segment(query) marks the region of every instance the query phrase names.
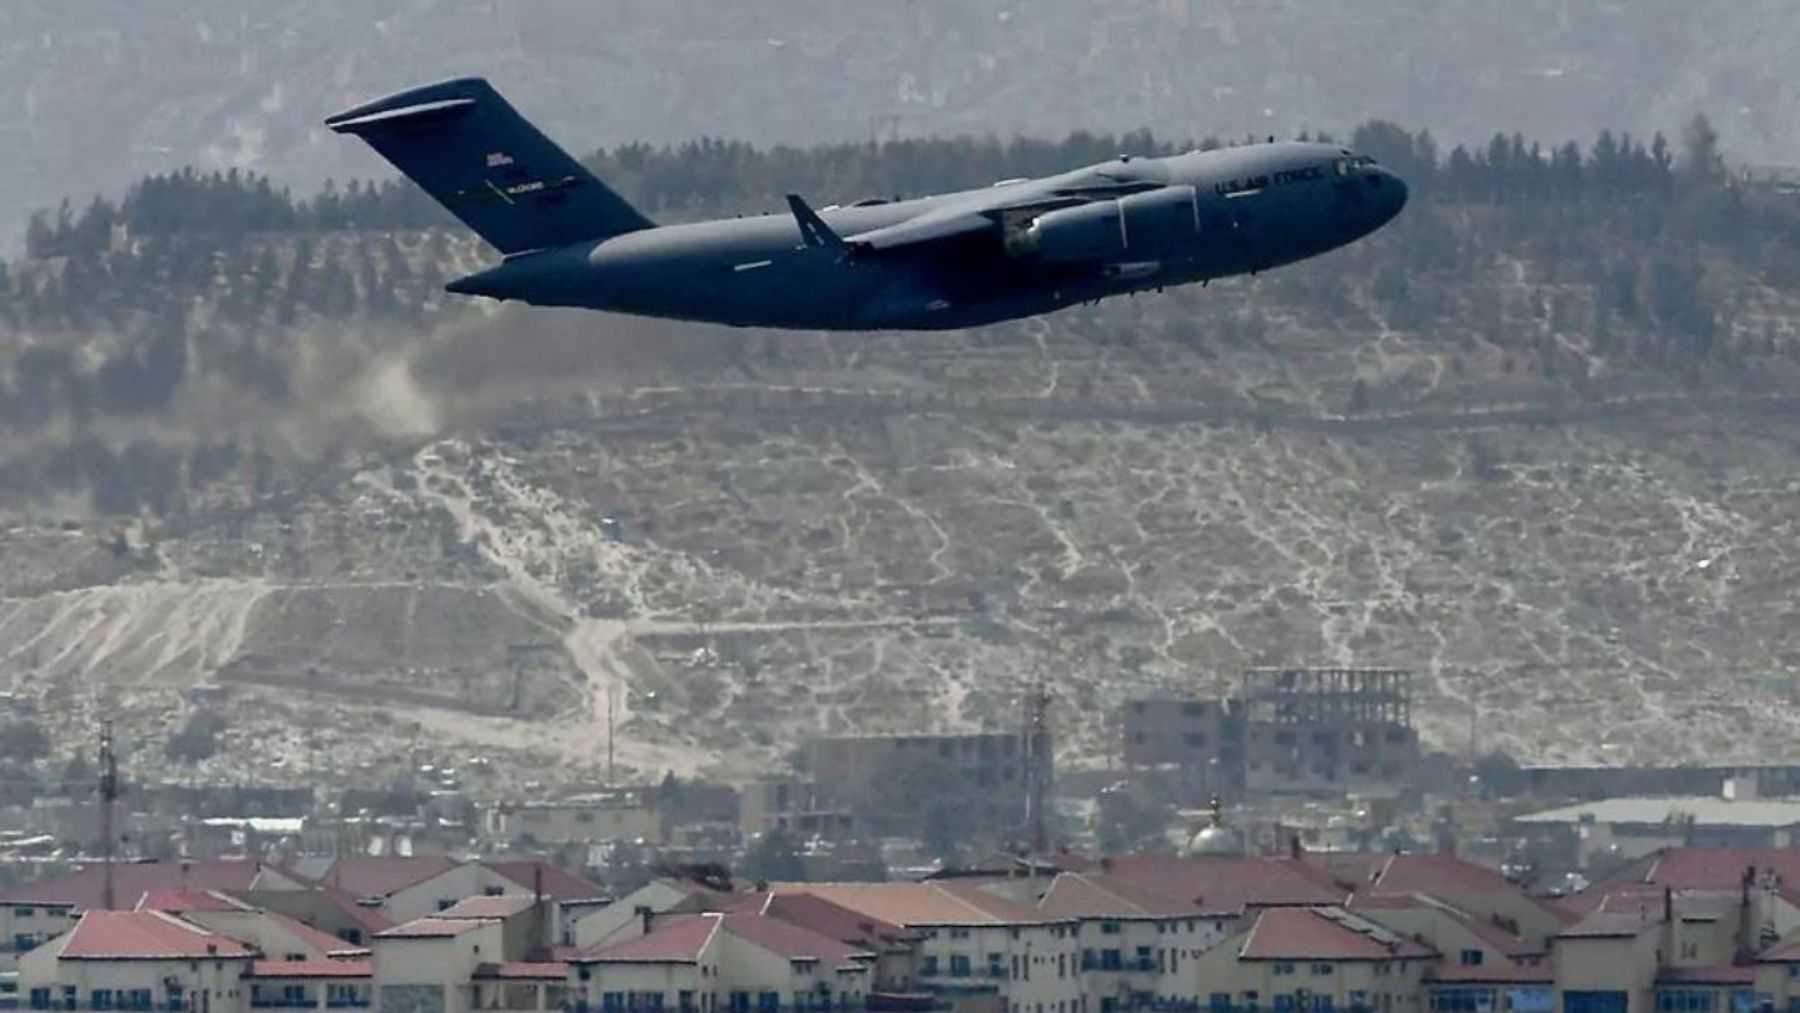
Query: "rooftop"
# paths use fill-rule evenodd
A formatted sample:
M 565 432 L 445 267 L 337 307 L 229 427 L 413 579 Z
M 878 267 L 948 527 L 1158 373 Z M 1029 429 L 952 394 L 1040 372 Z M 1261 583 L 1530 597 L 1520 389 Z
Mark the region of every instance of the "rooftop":
M 771 889 L 778 894 L 809 894 L 854 911 L 858 911 L 888 923 L 909 927 L 946 925 L 1037 924 L 1065 920 L 983 889 L 981 880 L 938 880 L 921 882 L 775 884 Z
M 900 945 L 916 937 L 915 933 L 899 925 L 848 908 L 816 895 L 800 893 L 782 894 L 766 893 L 748 896 L 745 904 L 734 909 L 751 911 L 788 922 L 863 950 L 875 950 Z
M 1337 907 L 1281 907 L 1261 911 L 1240 947 L 1239 958 L 1245 960 L 1339 960 L 1393 960 L 1420 959 L 1435 956 L 1435 951 L 1375 923 Z
M 602 886 L 558 866 L 536 859 L 492 859 L 483 863 L 486 868 L 517 884 L 528 894 L 540 889 L 545 897 L 559 901 L 596 900 L 610 899 L 609 892 Z
M 214 890 L 150 890 L 141 896 L 136 906 L 138 911 L 153 910 L 177 914 L 192 912 L 227 912 L 232 911 L 251 912 L 256 908 L 222 892 Z
M 1572 824 L 1587 821 L 1611 824 L 1652 825 L 1672 825 L 1691 822 L 1696 825 L 1719 827 L 1776 828 L 1800 825 L 1800 800 L 1771 799 L 1731 800 L 1709 796 L 1677 796 L 1673 797 L 1629 797 L 1609 799 L 1552 809 L 1517 817 L 1514 822 L 1530 825 Z
M 252 889 L 264 875 L 265 864 L 252 860 L 217 860 L 120 863 L 113 866 L 115 901 L 122 906 L 134 904 L 147 893 L 168 891 L 183 892 L 217 890 L 234 893 Z M 16 889 L 5 894 L 4 900 L 13 903 L 67 904 L 84 910 L 104 907 L 105 875 L 102 866 L 83 867 L 64 876 Z
M 404 923 L 376 934 L 376 939 L 429 938 L 448 938 L 460 935 L 488 923 L 488 920 L 472 919 L 456 919 L 436 917 L 426 917 Z
M 735 912 L 718 916 L 725 931 L 762 949 L 790 960 L 812 960 L 829 967 L 844 966 L 875 955 L 865 948 L 844 942 L 788 921 L 752 912 Z
M 622 963 L 695 963 L 719 927 L 718 916 L 693 915 L 667 919 L 664 925 L 640 936 L 586 952 L 572 959 L 581 962 Z
M 1660 923 L 1660 911 L 1652 912 L 1646 909 L 1608 910 L 1603 908 L 1592 913 L 1559 933 L 1559 938 L 1585 939 L 1608 938 L 1634 938 L 1646 930 Z
M 1113 858 L 1106 863 L 1111 878 L 1169 897 L 1191 902 L 1198 912 L 1206 915 L 1235 916 L 1255 907 L 1340 905 L 1347 901 L 1355 884 L 1341 880 L 1329 870 L 1305 861 L 1288 858 L 1254 859 L 1132 855 Z
M 411 857 L 391 856 L 387 857 L 350 856 L 336 858 L 322 875 L 321 882 L 343 890 L 355 898 L 387 897 L 406 888 L 428 880 L 457 867 L 457 862 L 442 856 Z
M 1043 913 L 1057 917 L 1108 917 L 1126 919 L 1141 918 L 1194 917 L 1200 913 L 1198 905 L 1175 894 L 1164 893 L 1108 873 L 1064 872 L 1051 881 L 1038 906 Z
M 229 958 L 248 957 L 253 952 L 244 944 L 159 911 L 106 911 L 90 910 L 83 915 L 73 930 L 65 937 L 59 957 L 63 959 L 87 960 Z
M 504 919 L 532 909 L 537 902 L 531 895 L 511 894 L 498 896 L 476 896 L 463 899 L 437 914 L 436 918 L 466 920 Z

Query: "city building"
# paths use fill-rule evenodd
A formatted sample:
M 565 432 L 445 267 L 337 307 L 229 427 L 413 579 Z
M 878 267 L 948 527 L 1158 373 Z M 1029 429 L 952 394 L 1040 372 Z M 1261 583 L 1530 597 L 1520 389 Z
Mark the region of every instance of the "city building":
M 1331 1009 L 1395 1011 L 1419 1010 L 1423 979 L 1439 955 L 1436 951 L 1373 921 L 1337 907 L 1277 907 L 1263 910 L 1237 935 L 1203 953 L 1193 965 L 1190 979 L 1192 991 L 1214 1010 L 1269 1008 L 1280 1013 Z
M 615 1013 L 712 1013 L 716 1011 L 772 1013 L 862 1010 L 870 992 L 876 955 L 794 924 L 752 912 L 676 915 L 644 934 L 571 957 L 573 999 L 577 1008 Z
M 1197 799 L 1219 793 L 1329 793 L 1395 791 L 1415 780 L 1423 755 L 1411 717 L 1411 678 L 1408 672 L 1389 669 L 1255 669 L 1245 673 L 1238 692 L 1225 700 L 1163 696 L 1128 700 L 1122 712 L 1123 756 L 1128 767 L 1168 769 L 1186 798 Z
M 1533 840 L 1541 852 L 1580 870 L 1627 861 L 1672 848 L 1760 848 L 1785 849 L 1800 846 L 1800 799 L 1725 798 L 1714 796 L 1614 798 L 1549 809 L 1513 818 L 1515 829 Z
M 19 988 L 26 1002 L 32 1009 L 119 1010 L 192 1010 L 196 1013 L 225 1013 L 246 1008 L 245 979 L 256 951 L 242 943 L 160 911 L 88 910 L 72 929 L 19 958 Z
M 531 846 L 628 840 L 662 844 L 664 837 L 664 815 L 644 791 L 631 790 L 589 793 L 548 801 L 500 803 L 484 810 L 482 823 L 483 837 L 493 841 Z
M 808 894 L 918 934 L 918 989 L 958 1009 L 1009 1010 L 1018 1013 L 1081 1013 L 1083 1000 L 1081 920 L 1041 911 L 1037 906 L 1005 896 L 1006 881 L 978 880 L 936 880 L 924 882 L 785 884 L 771 888 L 778 894 Z
M 825 806 L 851 811 L 860 831 L 877 836 L 923 836 L 930 816 L 953 813 L 959 829 L 978 837 L 1017 834 L 1025 828 L 1032 785 L 1049 782 L 1049 756 L 1026 748 L 1026 738 L 1018 733 L 989 732 L 985 733 L 823 736 L 807 739 L 800 753 L 799 767 Z

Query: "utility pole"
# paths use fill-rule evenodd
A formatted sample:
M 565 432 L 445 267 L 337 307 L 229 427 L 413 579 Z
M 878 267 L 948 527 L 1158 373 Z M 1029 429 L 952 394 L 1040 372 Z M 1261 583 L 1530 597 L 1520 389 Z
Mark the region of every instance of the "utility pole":
M 1047 810 L 1053 746 L 1049 714 L 1050 695 L 1044 683 L 1038 679 L 1029 691 L 1026 702 L 1023 741 L 1026 764 L 1026 829 L 1035 867 L 1035 856 L 1047 852 L 1049 847 Z
M 616 785 L 615 770 L 615 716 L 618 685 L 615 679 L 608 682 L 607 689 L 606 728 L 607 758 L 607 785 L 609 789 Z
M 111 720 L 105 720 L 102 725 L 99 748 L 99 778 L 98 787 L 101 803 L 100 817 L 103 870 L 103 910 L 116 910 L 114 857 L 115 845 L 114 810 L 119 791 L 116 756 L 113 745 Z

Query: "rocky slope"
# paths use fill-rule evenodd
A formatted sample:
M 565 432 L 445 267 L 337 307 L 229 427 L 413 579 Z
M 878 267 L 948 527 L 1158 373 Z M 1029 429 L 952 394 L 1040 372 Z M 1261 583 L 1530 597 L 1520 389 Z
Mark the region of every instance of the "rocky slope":
M 1786 352 L 1671 377 L 1594 351 L 1586 291 L 1524 264 L 1498 263 L 1485 283 L 1441 299 L 1492 302 L 1498 318 L 1446 312 L 1425 328 L 1397 328 L 1359 280 L 1337 314 L 1296 311 L 1291 294 L 1356 272 L 1356 249 L 1268 278 L 1129 300 L 965 335 L 781 336 L 512 309 L 464 319 L 387 347 L 342 383 L 363 420 L 403 407 L 408 426 L 371 426 L 356 448 L 320 452 L 263 491 L 199 496 L 177 517 L 64 524 L 74 504 L 13 508 L 0 610 L 6 680 L 72 734 L 104 701 L 128 714 L 146 770 L 194 685 L 222 685 L 233 729 L 211 775 L 392 772 L 419 763 L 501 758 L 508 783 L 598 776 L 610 722 L 627 769 L 743 771 L 775 761 L 806 732 L 1009 726 L 1032 679 L 1052 684 L 1065 763 L 1098 763 L 1114 748 L 1113 707 L 1147 689 L 1216 693 L 1249 664 L 1328 663 L 1407 666 L 1421 674 L 1421 721 L 1433 745 L 1463 750 L 1473 710 L 1483 746 L 1541 761 L 1783 758 L 1796 728 L 1796 454 L 1800 409 Z M 1782 352 L 1800 338 L 1795 294 L 1748 283 L 1733 325 Z M 1544 340 L 1558 347 L 1563 378 L 1540 375 Z

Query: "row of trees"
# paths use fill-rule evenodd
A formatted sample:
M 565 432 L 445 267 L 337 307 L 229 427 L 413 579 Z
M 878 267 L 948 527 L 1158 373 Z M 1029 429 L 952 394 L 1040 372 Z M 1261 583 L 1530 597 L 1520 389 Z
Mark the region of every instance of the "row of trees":
M 1391 328 L 1513 345 L 1547 377 L 1585 368 L 1585 356 L 1567 354 L 1570 335 L 1600 356 L 1684 370 L 1782 352 L 1773 333 L 1750 333 L 1735 323 L 1769 287 L 1800 288 L 1800 201 L 1732 183 L 1705 121 L 1696 121 L 1677 145 L 1605 134 L 1585 150 L 1568 144 L 1549 151 L 1511 135 L 1444 155 L 1431 135 L 1376 122 L 1358 129 L 1349 144 L 1395 167 L 1421 195 L 1392 226 L 1344 256 L 1268 274 L 1248 312 L 1216 312 L 1139 335 L 1127 324 L 1085 332 L 1094 342 L 1127 344 L 1160 333 L 1181 344 L 1252 347 L 1266 339 L 1265 307 L 1324 327 Z M 114 451 L 80 437 L 86 419 L 159 414 L 196 378 L 282 404 L 292 395 L 303 345 L 294 328 L 325 322 L 412 328 L 467 305 L 441 296 L 441 285 L 468 246 L 453 228 L 416 229 L 448 219 L 409 184 L 354 185 L 296 200 L 258 176 L 184 172 L 145 179 L 121 201 L 37 216 L 31 233 L 36 260 L 0 266 L 0 322 L 67 336 L 37 343 L 0 367 L 0 428 L 33 431 L 68 419 L 78 435 L 37 461 L 0 463 L 12 488 L 100 488 L 105 510 L 168 509 L 215 468 L 213 458 L 166 460 L 148 443 Z M 1159 155 L 1179 148 L 1146 135 L 1111 137 L 1077 134 L 1058 142 L 958 139 L 767 149 L 710 140 L 672 148 L 629 146 L 595 155 L 602 176 L 659 219 L 690 217 L 776 204 L 789 187 L 832 200 L 964 186 L 1105 159 L 1121 149 Z M 1548 284 L 1546 321 L 1516 327 L 1503 290 L 1516 277 Z M 1362 391 L 1358 403 L 1386 402 L 1381 392 Z
M 926 139 L 763 149 L 744 142 L 705 139 L 674 146 L 635 144 L 597 151 L 585 161 L 599 176 L 649 212 L 684 217 L 780 208 L 784 194 L 797 191 L 841 201 L 979 186 L 1000 178 L 1042 175 L 1128 153 L 1150 157 L 1223 146 L 1218 138 L 1176 144 L 1143 131 L 1117 136 L 1078 132 L 1060 141 L 982 138 Z M 221 239 L 269 232 L 421 229 L 454 224 L 444 210 L 408 181 L 352 182 L 340 190 L 332 181 L 311 198 L 298 198 L 259 175 L 233 170 L 203 174 L 189 168 L 140 180 L 118 203 L 97 196 L 79 213 L 70 202 L 34 214 L 27 225 L 26 248 L 31 257 L 90 255 L 109 249 L 120 225 L 132 236 L 203 235 Z M 1370 122 L 1354 131 L 1349 146 L 1389 163 L 1417 188 L 1465 200 L 1570 199 L 1672 191 L 1683 183 L 1715 185 L 1726 175 L 1716 133 L 1702 117 L 1688 127 L 1681 160 L 1660 133 L 1648 143 L 1604 131 L 1585 153 L 1573 140 L 1553 148 L 1499 133 L 1483 148 L 1456 147 L 1444 156 L 1428 131 L 1412 133 L 1389 122 Z

